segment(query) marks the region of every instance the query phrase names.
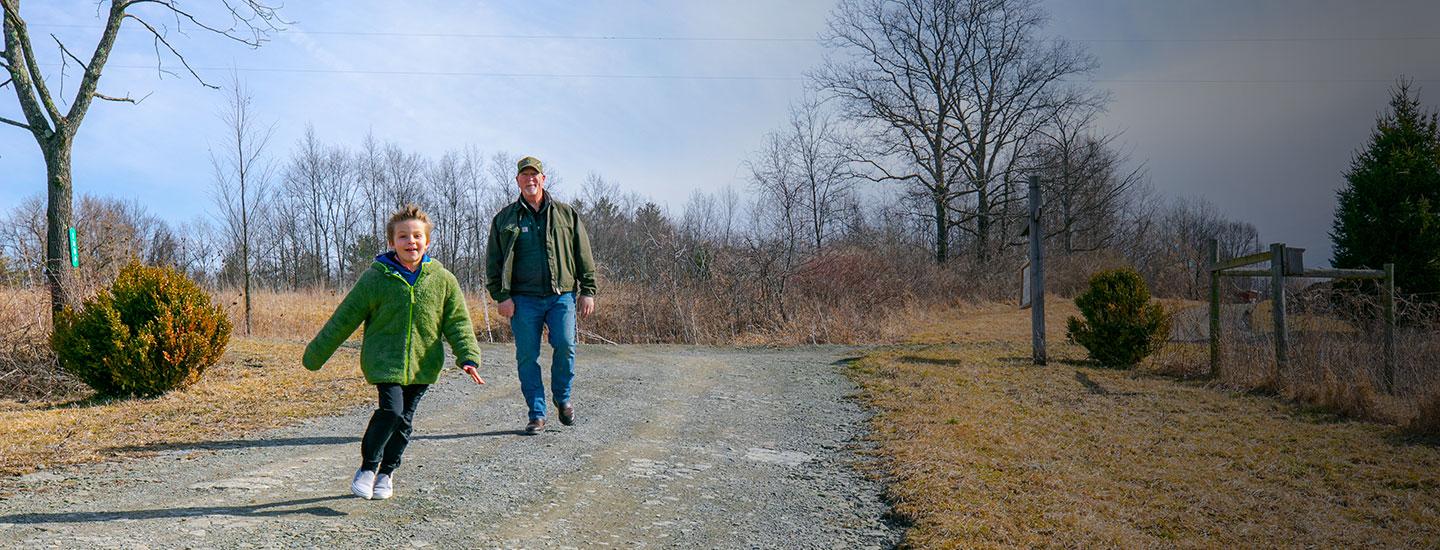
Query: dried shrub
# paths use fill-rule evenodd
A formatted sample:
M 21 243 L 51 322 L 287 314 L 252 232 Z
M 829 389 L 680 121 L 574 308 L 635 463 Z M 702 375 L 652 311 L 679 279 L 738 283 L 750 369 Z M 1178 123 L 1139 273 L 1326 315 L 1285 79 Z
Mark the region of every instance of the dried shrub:
M 0 398 L 23 400 L 51 400 L 67 398 L 85 391 L 85 385 L 58 368 L 48 342 L 51 328 L 49 295 L 44 288 L 0 288 Z
M 1406 426 L 1407 431 L 1415 435 L 1433 437 L 1440 436 L 1440 390 L 1434 390 L 1420 397 L 1417 404 L 1417 413 Z
M 66 307 L 57 317 L 51 343 L 60 366 L 105 396 L 154 396 L 192 384 L 219 359 L 228 341 L 231 326 L 222 309 L 212 303 L 209 295 L 186 276 L 170 268 L 148 267 L 132 261 L 121 269 L 113 284 L 85 301 L 81 310 Z
M 1377 392 L 1367 378 L 1341 377 L 1332 372 L 1326 371 L 1319 380 L 1302 385 L 1294 385 L 1294 399 L 1320 407 L 1345 417 L 1360 419 L 1376 418 L 1379 410 L 1379 401 Z

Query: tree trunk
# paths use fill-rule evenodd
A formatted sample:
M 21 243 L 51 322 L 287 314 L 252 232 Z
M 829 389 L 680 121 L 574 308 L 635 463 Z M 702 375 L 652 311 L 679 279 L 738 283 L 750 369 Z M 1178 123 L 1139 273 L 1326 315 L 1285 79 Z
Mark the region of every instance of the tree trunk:
M 989 259 L 989 239 L 992 220 L 990 216 L 990 199 L 987 187 L 981 186 L 978 190 L 976 196 L 976 259 L 983 264 Z
M 73 299 L 68 294 L 66 286 L 70 281 L 72 268 L 69 259 L 68 229 L 72 226 L 72 214 L 71 141 L 62 134 L 54 134 L 41 145 L 46 164 L 48 197 L 45 266 L 45 280 L 50 293 L 52 313 L 58 312 Z
M 242 222 L 242 261 L 243 283 L 244 307 L 245 335 L 252 336 L 252 310 L 251 287 L 251 272 L 249 260 L 249 242 L 248 219 L 242 206 L 242 218 L 246 220 Z M 242 198 L 244 191 L 244 187 L 242 183 Z
M 935 211 L 936 231 L 935 259 L 937 264 L 944 264 L 948 258 L 948 232 L 949 222 L 945 193 L 937 191 L 931 194 Z

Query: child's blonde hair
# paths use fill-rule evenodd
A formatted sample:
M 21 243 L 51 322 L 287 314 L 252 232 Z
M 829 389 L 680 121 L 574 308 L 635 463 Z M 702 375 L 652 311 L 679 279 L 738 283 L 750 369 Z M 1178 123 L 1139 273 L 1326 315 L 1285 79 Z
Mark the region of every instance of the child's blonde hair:
M 418 220 L 425 224 L 427 237 L 433 227 L 428 215 L 417 205 L 413 203 L 407 203 L 404 207 L 394 213 L 390 218 L 386 225 L 386 229 L 387 241 L 393 241 L 394 237 L 394 227 L 400 223 L 411 220 Z

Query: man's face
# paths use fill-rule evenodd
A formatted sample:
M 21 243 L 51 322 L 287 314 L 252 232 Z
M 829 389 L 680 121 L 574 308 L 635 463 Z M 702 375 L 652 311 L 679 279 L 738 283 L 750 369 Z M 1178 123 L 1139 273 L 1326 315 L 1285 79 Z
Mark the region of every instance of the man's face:
M 535 169 L 528 167 L 518 173 L 515 179 L 523 197 L 530 202 L 535 202 L 540 200 L 543 195 L 544 184 L 546 177 Z
M 390 247 L 395 251 L 400 262 L 408 266 L 418 264 L 427 250 L 429 244 L 427 228 L 426 224 L 420 220 L 412 219 L 400 222 L 395 225 L 389 240 Z

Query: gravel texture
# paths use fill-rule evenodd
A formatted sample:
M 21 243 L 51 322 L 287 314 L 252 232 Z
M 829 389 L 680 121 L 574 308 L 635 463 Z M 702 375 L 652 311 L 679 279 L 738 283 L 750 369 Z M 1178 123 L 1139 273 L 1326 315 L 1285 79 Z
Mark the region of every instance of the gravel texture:
M 867 414 L 848 397 L 856 390 L 837 366 L 851 351 L 837 347 L 758 349 L 634 346 L 581 346 L 574 394 L 578 423 L 561 427 L 552 410 L 550 430 L 538 436 L 521 435 L 525 414 L 509 346 L 486 347 L 483 373 L 490 385 L 477 387 L 451 368 L 420 403 L 414 440 L 396 477 L 395 498 L 371 502 L 350 495 L 347 485 L 358 463 L 359 437 L 371 410 L 360 410 L 242 439 L 160 449 L 152 458 L 41 472 L 0 481 L 10 498 L 0 501 L 0 546 L 166 548 L 414 547 L 889 548 L 898 542 L 902 531 L 888 521 L 881 487 L 858 472 Z

